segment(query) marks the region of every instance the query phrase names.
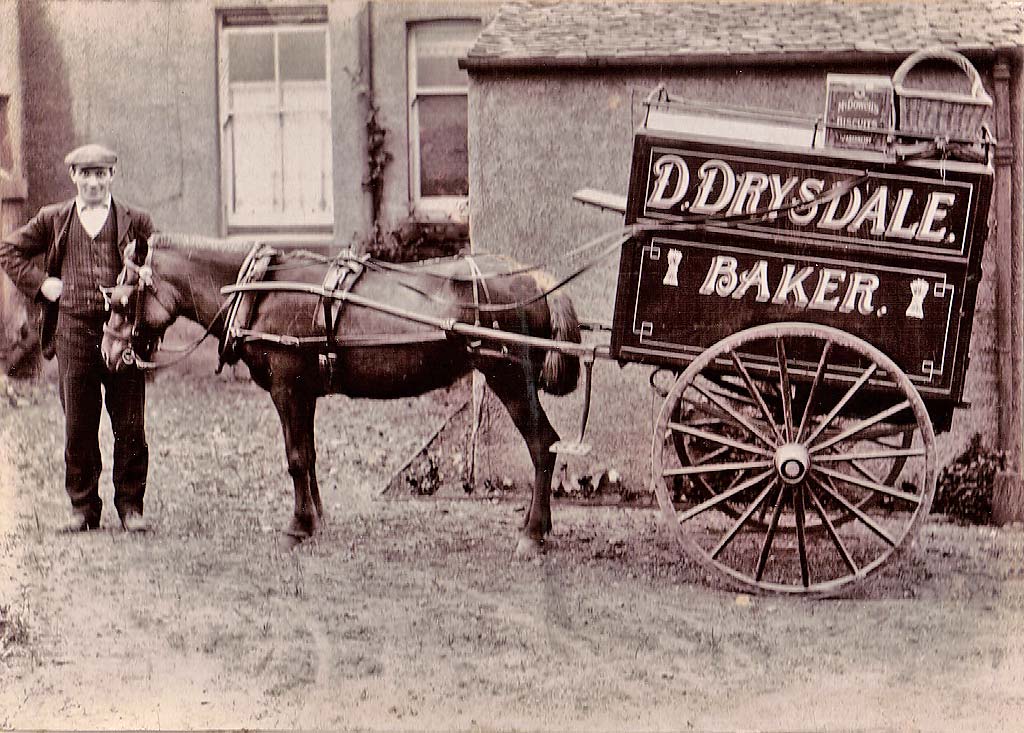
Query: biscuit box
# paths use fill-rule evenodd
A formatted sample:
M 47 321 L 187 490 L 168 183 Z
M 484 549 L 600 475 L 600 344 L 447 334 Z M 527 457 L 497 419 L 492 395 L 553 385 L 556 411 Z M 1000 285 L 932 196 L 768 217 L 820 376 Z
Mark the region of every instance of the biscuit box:
M 894 97 L 892 80 L 887 76 L 843 74 L 827 74 L 826 128 L 825 145 L 838 148 L 885 151 L 895 123 Z

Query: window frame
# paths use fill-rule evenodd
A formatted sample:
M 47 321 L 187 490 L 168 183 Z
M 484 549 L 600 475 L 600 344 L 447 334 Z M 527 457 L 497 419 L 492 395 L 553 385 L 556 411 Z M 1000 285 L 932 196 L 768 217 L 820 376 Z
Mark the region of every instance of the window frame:
M 418 104 L 420 97 L 463 96 L 467 101 L 467 117 L 469 89 L 468 76 L 465 86 L 446 85 L 421 87 L 417 83 L 417 51 L 421 41 L 419 37 L 423 29 L 447 26 L 476 26 L 477 36 L 483 27 L 482 19 L 475 17 L 457 17 L 409 22 L 407 29 L 407 95 L 409 182 L 410 207 L 414 215 L 429 219 L 442 218 L 464 220 L 468 212 L 468 196 L 424 196 L 421 192 L 421 173 L 422 169 Z M 467 143 L 468 149 L 468 122 L 467 118 Z
M 330 235 L 334 232 L 333 130 L 331 48 L 330 30 L 325 8 L 283 8 L 274 12 L 259 10 L 224 11 L 218 14 L 218 136 L 220 143 L 221 183 L 223 229 L 227 235 L 249 232 L 288 232 Z M 272 36 L 274 52 L 274 79 L 255 84 L 274 84 L 275 104 L 267 110 L 281 115 L 298 111 L 319 112 L 326 117 L 323 164 L 327 179 L 323 193 L 326 209 L 315 216 L 285 211 L 271 211 L 263 215 L 237 212 L 232 202 L 236 194 L 236 161 L 233 140 L 233 127 L 238 114 L 230 104 L 231 85 L 229 40 L 232 35 L 249 35 L 268 34 Z M 281 79 L 280 34 L 293 32 L 322 33 L 324 41 L 324 79 L 287 81 Z M 323 107 L 311 108 L 289 106 L 284 100 L 284 83 L 322 88 Z M 279 160 L 273 196 L 284 196 L 284 152 L 287 139 L 278 125 L 275 139 Z

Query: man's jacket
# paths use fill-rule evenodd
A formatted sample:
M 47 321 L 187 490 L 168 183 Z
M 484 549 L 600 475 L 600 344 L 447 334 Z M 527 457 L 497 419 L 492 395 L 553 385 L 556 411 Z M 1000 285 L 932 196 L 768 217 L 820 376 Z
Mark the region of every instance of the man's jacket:
M 0 244 L 0 264 L 17 287 L 27 298 L 41 304 L 43 311 L 40 335 L 41 350 L 47 359 L 53 356 L 53 338 L 58 316 L 58 303 L 47 301 L 40 293 L 40 286 L 47 277 L 60 277 L 66 249 L 69 229 L 75 210 L 75 198 L 67 201 L 43 207 L 36 216 L 23 226 L 7 235 Z M 128 243 L 138 238 L 149 240 L 154 228 L 150 216 L 142 210 L 135 208 L 114 197 L 112 203 L 116 229 L 115 241 L 122 256 Z M 35 258 L 42 254 L 44 258 L 41 269 Z

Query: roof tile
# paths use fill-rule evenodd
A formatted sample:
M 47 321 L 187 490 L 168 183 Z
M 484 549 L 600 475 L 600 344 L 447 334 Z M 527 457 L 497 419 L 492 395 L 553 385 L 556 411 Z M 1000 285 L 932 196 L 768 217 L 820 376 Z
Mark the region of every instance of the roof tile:
M 521 0 L 503 6 L 466 56 L 468 65 L 526 64 L 562 60 L 606 61 L 614 58 L 640 60 L 647 56 L 686 62 L 688 58 L 726 57 L 763 54 L 780 55 L 853 50 L 863 53 L 909 53 L 921 47 L 938 43 L 962 49 L 998 49 L 1024 46 L 1024 0 L 722 0 L 684 0 L 673 2 L 642 2 L 635 0 L 553 3 L 549 0 Z

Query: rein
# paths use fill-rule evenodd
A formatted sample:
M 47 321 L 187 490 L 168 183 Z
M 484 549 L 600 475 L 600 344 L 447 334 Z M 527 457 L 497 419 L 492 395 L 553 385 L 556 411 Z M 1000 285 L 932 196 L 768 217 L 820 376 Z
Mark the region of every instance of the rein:
M 614 237 L 614 241 L 551 287 L 528 299 L 507 304 L 478 303 L 478 299 L 473 308 L 479 313 L 494 313 L 508 311 L 528 306 L 547 297 L 568 284 L 619 250 L 624 243 L 640 233 L 686 231 L 719 224 L 730 226 L 736 226 L 761 220 L 773 212 L 777 214 L 800 208 L 829 202 L 870 178 L 871 173 L 865 173 L 857 177 L 835 183 L 832 187 L 812 199 L 795 202 L 777 208 L 763 207 L 750 212 L 735 214 L 692 215 L 678 222 L 668 223 L 641 222 L 630 225 L 600 235 L 569 252 L 567 257 L 573 257 L 598 247 L 605 241 Z M 470 256 L 470 277 L 440 275 L 436 273 L 419 273 L 415 269 L 392 263 L 375 262 L 366 264 L 380 271 L 389 271 L 407 274 L 427 274 L 453 281 L 473 281 L 475 293 L 478 280 L 485 283 L 485 278 Z M 460 305 L 399 280 L 398 284 L 433 302 L 448 305 Z M 545 269 L 547 265 L 536 265 L 502 273 L 503 277 Z

